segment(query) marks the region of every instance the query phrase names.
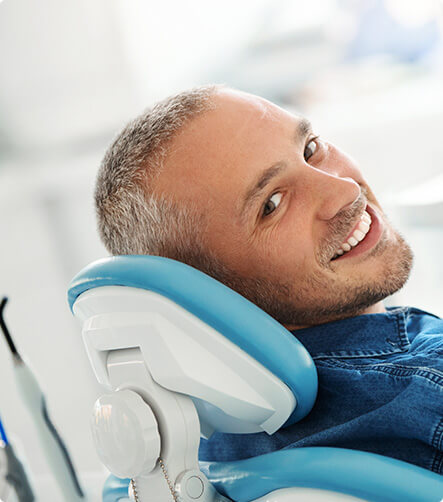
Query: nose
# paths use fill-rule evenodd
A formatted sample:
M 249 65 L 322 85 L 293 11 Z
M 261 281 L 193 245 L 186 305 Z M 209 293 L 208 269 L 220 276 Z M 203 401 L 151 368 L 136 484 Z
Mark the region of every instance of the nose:
M 312 202 L 317 218 L 323 220 L 329 220 L 334 218 L 339 212 L 355 203 L 361 195 L 361 188 L 358 182 L 353 178 L 347 175 L 346 170 L 340 171 L 340 169 L 326 171 L 326 170 L 310 167 L 306 182 L 309 184 L 308 190 L 312 197 Z

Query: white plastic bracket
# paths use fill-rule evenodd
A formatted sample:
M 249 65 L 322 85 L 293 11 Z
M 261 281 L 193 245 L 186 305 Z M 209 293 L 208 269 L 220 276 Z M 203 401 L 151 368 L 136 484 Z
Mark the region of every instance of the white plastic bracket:
M 213 328 L 171 300 L 155 292 L 120 286 L 105 286 L 84 292 L 74 304 L 74 312 L 83 322 L 83 332 L 84 342 L 93 368 L 99 382 L 110 387 L 110 379 L 107 367 L 107 358 L 115 349 L 138 347 L 153 379 L 163 388 L 193 397 L 199 413 L 202 433 L 208 439 L 214 430 L 230 433 L 249 433 L 266 431 L 270 435 L 283 425 L 296 406 L 296 400 L 289 388 L 266 368 L 244 351 Z
M 200 426 L 195 406 L 189 397 L 165 389 L 153 380 L 145 364 L 139 348 L 111 351 L 107 363 L 110 385 L 116 390 L 128 389 L 137 393 L 149 405 L 156 419 L 161 439 L 160 457 L 165 468 L 165 473 L 158 461 L 151 472 L 134 473 L 134 481 L 139 502 L 163 502 L 173 499 L 168 479 L 183 502 L 220 502 L 228 500 L 217 493 L 199 468 L 198 459 L 198 450 L 200 438 Z

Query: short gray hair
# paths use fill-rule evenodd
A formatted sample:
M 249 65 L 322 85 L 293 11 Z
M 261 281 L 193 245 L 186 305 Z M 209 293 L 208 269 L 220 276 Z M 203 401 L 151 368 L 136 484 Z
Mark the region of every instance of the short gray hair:
M 95 200 L 99 234 L 107 250 L 113 255 L 132 254 L 146 254 L 163 256 L 179 260 L 200 268 L 207 268 L 201 261 L 207 262 L 208 258 L 200 237 L 205 228 L 206 222 L 203 214 L 199 213 L 191 206 L 179 206 L 174 201 L 153 193 L 150 185 L 159 176 L 169 145 L 181 128 L 196 116 L 215 107 L 212 98 L 220 86 L 215 85 L 197 87 L 169 97 L 158 103 L 130 122 L 116 138 L 105 154 L 98 173 L 94 196 Z
M 208 231 L 209 222 L 203 212 L 189 204 L 181 206 L 165 195 L 153 194 L 153 182 L 160 173 L 171 142 L 182 127 L 198 115 L 215 107 L 213 97 L 220 85 L 198 87 L 167 98 L 149 109 L 126 126 L 106 152 L 98 173 L 95 191 L 95 199 L 99 233 L 107 250 L 113 255 L 136 254 L 145 254 L 168 257 L 188 264 L 219 280 L 256 304 L 278 320 L 284 314 L 279 297 L 290 298 L 290 287 L 264 277 L 261 269 L 252 277 L 246 277 L 229 268 L 205 243 L 202 236 Z
M 198 87 L 172 96 L 160 102 L 129 123 L 117 137 L 105 154 L 98 173 L 95 191 L 95 202 L 100 236 L 107 250 L 113 255 L 136 254 L 145 254 L 168 257 L 188 264 L 224 283 L 266 310 L 267 302 L 275 296 L 272 282 L 259 278 L 242 277 L 229 268 L 203 241 L 202 235 L 206 233 L 209 223 L 204 213 L 189 205 L 180 205 L 163 195 L 153 194 L 152 183 L 161 172 L 163 159 L 167 156 L 169 145 L 180 129 L 196 116 L 215 107 L 212 99 L 220 85 Z

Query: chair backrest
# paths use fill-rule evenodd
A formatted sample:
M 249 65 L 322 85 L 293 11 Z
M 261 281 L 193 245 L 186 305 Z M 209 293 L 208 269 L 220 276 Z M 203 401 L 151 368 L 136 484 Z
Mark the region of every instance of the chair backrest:
M 271 434 L 280 427 L 294 423 L 310 412 L 316 397 L 317 377 L 314 364 L 308 353 L 290 332 L 260 309 L 227 287 L 187 265 L 165 258 L 145 256 L 125 256 L 101 260 L 89 266 L 73 279 L 69 292 L 69 302 L 74 312 L 83 322 L 83 334 L 92 365 L 99 381 L 105 385 L 112 381 L 113 372 L 128 362 L 130 352 L 137 365 L 149 370 L 152 382 L 166 394 L 186 401 L 205 438 L 214 430 L 225 432 L 253 432 L 263 430 Z M 198 426 L 176 435 L 187 440 L 170 454 L 164 449 L 171 479 L 177 480 L 184 469 L 191 480 L 197 476 L 210 482 L 221 493 L 237 501 L 292 500 L 299 496 L 296 487 L 310 488 L 313 493 L 308 500 L 314 500 L 316 489 L 332 493 L 328 500 L 346 500 L 343 494 L 376 501 L 438 502 L 443 489 L 440 476 L 410 464 L 368 453 L 328 448 L 306 448 L 277 451 L 249 459 L 231 462 L 204 462 L 197 468 L 197 441 L 188 448 L 192 436 L 198 440 Z M 152 477 L 140 476 L 148 491 L 164 500 L 169 494 L 158 465 L 151 473 Z M 110 500 L 120 499 L 126 488 L 121 484 L 113 485 L 110 479 Z M 167 446 L 168 438 L 163 428 L 162 443 Z M 199 421 L 190 400 L 176 392 L 192 397 Z M 194 459 L 196 466 L 189 466 L 187 458 Z M 127 458 L 121 452 L 119 443 L 118 458 Z M 182 407 L 179 414 L 180 423 L 184 415 Z M 283 488 L 289 488 L 285 496 L 281 493 Z
M 126 347 L 140 347 L 154 379 L 166 388 L 190 395 L 198 411 L 204 437 L 209 437 L 213 430 L 224 432 L 256 432 L 264 430 L 271 434 L 280 427 L 294 423 L 308 414 L 315 401 L 317 389 L 317 375 L 312 359 L 304 348 L 289 331 L 259 308 L 226 286 L 194 268 L 171 259 L 143 255 L 113 257 L 98 261 L 85 268 L 72 281 L 68 295 L 71 308 L 84 322 L 83 331 L 90 359 L 99 381 L 106 385 L 106 358 L 109 351 Z

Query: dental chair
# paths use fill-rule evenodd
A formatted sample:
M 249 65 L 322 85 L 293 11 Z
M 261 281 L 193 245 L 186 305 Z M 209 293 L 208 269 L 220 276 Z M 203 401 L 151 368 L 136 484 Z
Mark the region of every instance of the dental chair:
M 310 447 L 277 451 L 244 460 L 225 462 L 198 462 L 199 437 L 209 438 L 214 431 L 241 434 L 261 432 L 272 434 L 279 429 L 295 424 L 309 413 L 316 399 L 317 377 L 315 366 L 307 351 L 290 332 L 259 308 L 232 290 L 198 270 L 171 259 L 149 256 L 120 256 L 100 260 L 83 269 L 72 281 L 68 295 L 72 311 L 82 324 L 83 340 L 96 377 L 108 391 L 93 405 L 92 432 L 99 457 L 112 474 L 106 481 L 103 492 L 103 502 L 136 500 L 142 502 L 250 502 L 336 501 L 439 502 L 443 499 L 443 477 L 414 465 L 370 453 L 329 447 Z

